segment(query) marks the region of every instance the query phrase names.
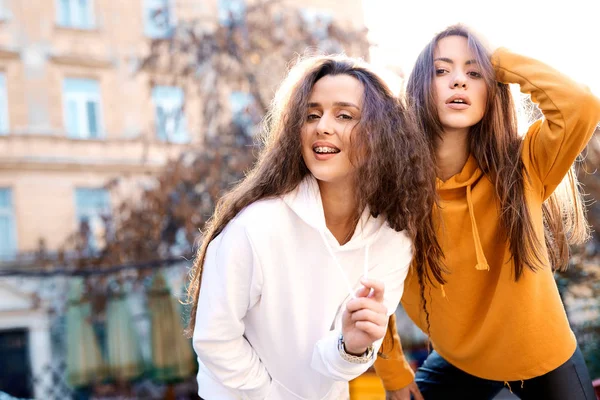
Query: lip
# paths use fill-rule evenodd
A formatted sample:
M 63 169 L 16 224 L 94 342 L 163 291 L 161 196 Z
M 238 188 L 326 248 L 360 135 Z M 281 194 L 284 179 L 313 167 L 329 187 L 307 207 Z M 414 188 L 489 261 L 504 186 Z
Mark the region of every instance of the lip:
M 448 103 L 447 102 L 446 107 L 453 110 L 465 110 L 469 108 L 471 106 L 467 104 L 449 103 Z
M 327 147 L 339 150 L 341 153 L 341 150 L 336 146 L 328 142 L 322 141 L 318 141 L 314 143 L 313 144 L 312 146 L 314 158 L 320 161 L 325 161 L 330 159 L 339 154 L 339 152 L 337 153 L 331 153 L 321 154 L 314 152 L 315 148 L 320 147 Z
M 313 150 L 318 147 L 327 147 L 335 149 L 339 151 L 341 151 L 338 147 L 328 142 L 322 141 L 318 141 L 313 143 L 312 148 Z M 336 152 L 335 154 L 337 154 Z
M 445 104 L 450 108 L 460 110 L 468 108 L 471 104 L 471 102 L 468 96 L 464 94 L 454 94 L 446 100 Z M 461 100 L 465 103 L 461 104 L 452 102 L 456 100 Z

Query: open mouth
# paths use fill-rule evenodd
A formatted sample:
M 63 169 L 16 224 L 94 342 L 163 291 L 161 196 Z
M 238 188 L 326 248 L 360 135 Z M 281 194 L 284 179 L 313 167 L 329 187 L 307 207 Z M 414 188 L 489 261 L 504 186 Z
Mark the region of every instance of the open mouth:
M 468 97 L 464 95 L 458 95 L 458 94 L 450 97 L 446 102 L 446 104 L 452 104 L 467 105 L 471 105 L 470 101 Z
M 332 147 L 322 146 L 315 146 L 317 147 L 313 147 L 313 151 L 318 154 L 335 154 L 340 152 L 340 150 L 336 148 Z

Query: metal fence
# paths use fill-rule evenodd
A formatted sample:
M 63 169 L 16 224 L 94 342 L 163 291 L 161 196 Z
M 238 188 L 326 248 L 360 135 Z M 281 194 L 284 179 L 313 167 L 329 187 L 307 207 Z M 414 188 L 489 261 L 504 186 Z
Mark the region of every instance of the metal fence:
M 107 378 L 89 387 L 75 388 L 70 386 L 67 377 L 67 366 L 66 357 L 67 351 L 66 318 L 67 288 L 72 275 L 68 274 L 38 274 L 16 276 L 8 275 L 0 276 L 0 292 L 6 288 L 23 295 L 29 303 L 25 302 L 22 310 L 12 309 L 10 304 L 0 306 L 0 334 L 19 331 L 24 339 L 17 343 L 20 347 L 12 350 L 2 347 L 0 339 L 0 375 L 8 378 L 4 380 L 0 379 L 0 395 L 2 399 L 12 397 L 45 400 L 90 400 L 161 399 L 184 400 L 198 399 L 196 382 L 193 374 L 182 381 L 169 385 L 155 382 L 149 372 L 129 382 L 114 382 Z M 142 351 L 145 360 L 148 361 L 150 344 L 149 323 L 149 313 L 145 301 L 132 301 L 132 320 L 139 334 L 140 346 L 148 351 Z M 186 278 L 188 264 L 180 262 L 160 265 L 171 283 L 175 282 L 174 286 L 179 286 Z M 123 276 L 131 280 L 144 280 L 131 268 L 119 268 L 108 273 Z M 7 325 L 13 316 L 23 313 L 21 319 L 30 323 L 29 327 Z M 94 332 L 102 343 L 104 333 L 103 322 L 93 324 Z M 30 373 L 22 373 L 11 380 L 9 373 L 15 373 L 17 368 L 14 360 Z M 2 362 L 8 351 L 12 351 L 13 360 Z M 139 298 L 145 297 L 144 286 L 138 285 Z M 34 313 L 40 322 L 31 322 L 30 313 Z M 148 269 L 157 269 L 159 265 L 152 268 L 142 268 L 147 274 Z M 38 354 L 41 349 L 45 357 Z

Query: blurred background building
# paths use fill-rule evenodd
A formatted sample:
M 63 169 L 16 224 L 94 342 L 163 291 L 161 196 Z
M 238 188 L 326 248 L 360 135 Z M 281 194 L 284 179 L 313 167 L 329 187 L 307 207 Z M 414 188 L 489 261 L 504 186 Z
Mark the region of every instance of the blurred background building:
M 68 381 L 65 339 L 69 273 L 49 276 L 9 274 L 6 270 L 41 270 L 39 254 L 44 253 L 46 263 L 64 265 L 70 254 L 68 247 L 59 255 L 72 234 L 84 226 L 91 232 L 89 246 L 101 249 L 106 227 L 105 221 L 118 203 L 107 184 L 117 179 L 128 183 L 120 186 L 122 199 L 133 193 L 152 176 L 159 174 L 168 162 L 191 148 L 203 147 L 204 140 L 201 98 L 194 92 L 141 69 L 141 65 L 151 52 L 151 44 L 172 38 L 178 24 L 195 23 L 207 32 L 232 23 L 254 4 L 238 0 L 138 0 L 126 1 L 104 0 L 50 0 L 44 1 L 0 0 L 0 253 L 4 274 L 0 279 L 0 388 L 14 396 L 41 399 L 65 399 L 75 395 Z M 361 1 L 346 1 L 342 8 L 336 1 L 284 1 L 286 7 L 297 8 L 309 23 L 318 18 L 359 27 L 363 25 Z M 249 96 L 241 91 L 230 95 L 232 118 L 243 125 Z
M 104 187 L 108 181 L 118 176 L 138 177 L 159 171 L 169 158 L 175 157 L 190 145 L 203 143 L 198 99 L 181 87 L 160 85 L 148 73 L 139 71 L 140 62 L 148 55 L 151 40 L 171 35 L 175 24 L 195 19 L 209 20 L 207 27 L 228 19 L 228 10 L 243 9 L 243 1 L 141 0 L 120 2 L 109 0 L 54 0 L 37 2 L 34 7 L 26 1 L 2 0 L 0 8 L 0 155 L 0 205 L 2 214 L 0 253 L 4 259 L 39 250 L 41 239 L 48 250 L 57 250 L 83 219 L 94 221 L 95 216 L 111 210 L 111 199 Z M 362 25 L 362 1 L 348 1 L 341 8 L 333 1 L 305 0 L 301 2 L 288 1 L 290 5 L 301 7 L 308 12 L 317 13 Z M 186 103 L 183 115 L 174 130 L 169 128 L 167 115 Z M 158 12 L 165 12 L 157 22 L 152 15 Z

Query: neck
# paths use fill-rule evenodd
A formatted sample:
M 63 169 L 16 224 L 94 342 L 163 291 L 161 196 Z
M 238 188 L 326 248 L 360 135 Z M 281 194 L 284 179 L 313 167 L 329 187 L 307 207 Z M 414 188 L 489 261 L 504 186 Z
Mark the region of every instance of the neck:
M 354 189 L 351 185 L 345 184 L 330 183 L 318 181 L 320 190 L 326 224 L 327 227 L 341 245 L 347 243 L 350 239 L 355 229 L 357 223 L 356 206 L 354 195 Z
M 467 128 L 462 130 L 445 130 L 442 135 L 436 142 L 436 161 L 438 172 L 438 177 L 444 182 L 461 171 L 465 164 L 469 156 L 469 143 L 468 141 L 469 133 Z

